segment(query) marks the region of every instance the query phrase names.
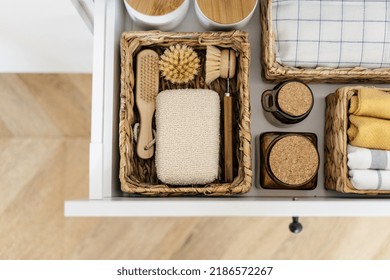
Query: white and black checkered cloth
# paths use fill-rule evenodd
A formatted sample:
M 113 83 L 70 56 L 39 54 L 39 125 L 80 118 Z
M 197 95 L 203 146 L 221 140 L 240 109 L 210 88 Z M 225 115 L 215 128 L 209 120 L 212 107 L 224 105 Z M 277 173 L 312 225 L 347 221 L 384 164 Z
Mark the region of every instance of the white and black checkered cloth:
M 273 28 L 275 35 L 275 47 L 278 61 L 282 64 L 288 66 L 312 68 L 317 67 L 330 67 L 334 68 L 349 67 L 380 68 L 390 67 L 390 0 L 307 0 L 273 0 L 272 6 Z

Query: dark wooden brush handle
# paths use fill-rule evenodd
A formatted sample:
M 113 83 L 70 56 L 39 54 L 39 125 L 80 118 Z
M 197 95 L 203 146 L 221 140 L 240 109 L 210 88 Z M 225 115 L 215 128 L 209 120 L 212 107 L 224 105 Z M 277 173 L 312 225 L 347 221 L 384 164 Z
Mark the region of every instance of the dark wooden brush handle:
M 224 157 L 225 161 L 224 162 L 224 166 L 225 182 L 232 182 L 233 180 L 233 153 L 232 130 L 232 97 L 230 96 L 224 96 Z

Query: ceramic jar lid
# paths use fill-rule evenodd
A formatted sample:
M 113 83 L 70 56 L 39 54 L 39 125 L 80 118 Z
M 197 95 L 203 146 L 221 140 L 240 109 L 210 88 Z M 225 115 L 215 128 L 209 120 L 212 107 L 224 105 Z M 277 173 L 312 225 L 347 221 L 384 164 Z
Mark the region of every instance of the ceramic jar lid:
M 195 10 L 200 21 L 206 28 L 238 29 L 244 26 L 248 22 L 252 15 L 256 7 L 258 0 L 195 0 Z
M 169 13 L 174 11 L 184 3 L 184 0 L 131 0 L 127 0 L 127 2 L 132 8 L 141 13 L 146 15 L 153 16 L 161 16 Z
M 158 29 L 164 31 L 168 31 L 173 29 L 179 25 L 182 21 L 187 13 L 190 2 L 190 0 L 124 0 L 125 5 L 128 13 L 133 21 L 137 24 L 139 28 L 144 29 Z

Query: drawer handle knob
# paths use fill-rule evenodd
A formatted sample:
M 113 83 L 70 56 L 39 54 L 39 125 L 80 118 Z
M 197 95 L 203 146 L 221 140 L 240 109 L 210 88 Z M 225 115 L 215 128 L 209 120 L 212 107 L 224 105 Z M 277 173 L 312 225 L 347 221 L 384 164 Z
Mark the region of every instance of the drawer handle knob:
M 289 224 L 289 229 L 292 233 L 297 234 L 301 232 L 303 228 L 303 226 L 299 221 L 299 217 L 292 217 L 292 223 Z

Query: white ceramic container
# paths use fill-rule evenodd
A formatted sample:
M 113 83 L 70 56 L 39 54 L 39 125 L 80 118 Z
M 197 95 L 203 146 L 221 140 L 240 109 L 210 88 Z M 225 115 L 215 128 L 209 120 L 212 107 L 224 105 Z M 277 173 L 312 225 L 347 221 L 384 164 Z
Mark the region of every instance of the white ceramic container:
M 182 4 L 177 8 L 171 12 L 166 14 L 157 16 L 147 15 L 142 13 L 138 11 L 128 4 L 129 3 L 125 0 L 124 1 L 125 6 L 128 13 L 132 19 L 140 28 L 145 29 L 156 29 L 164 31 L 169 31 L 173 29 L 179 25 L 182 21 L 187 13 L 190 4 L 190 0 L 184 0 Z

